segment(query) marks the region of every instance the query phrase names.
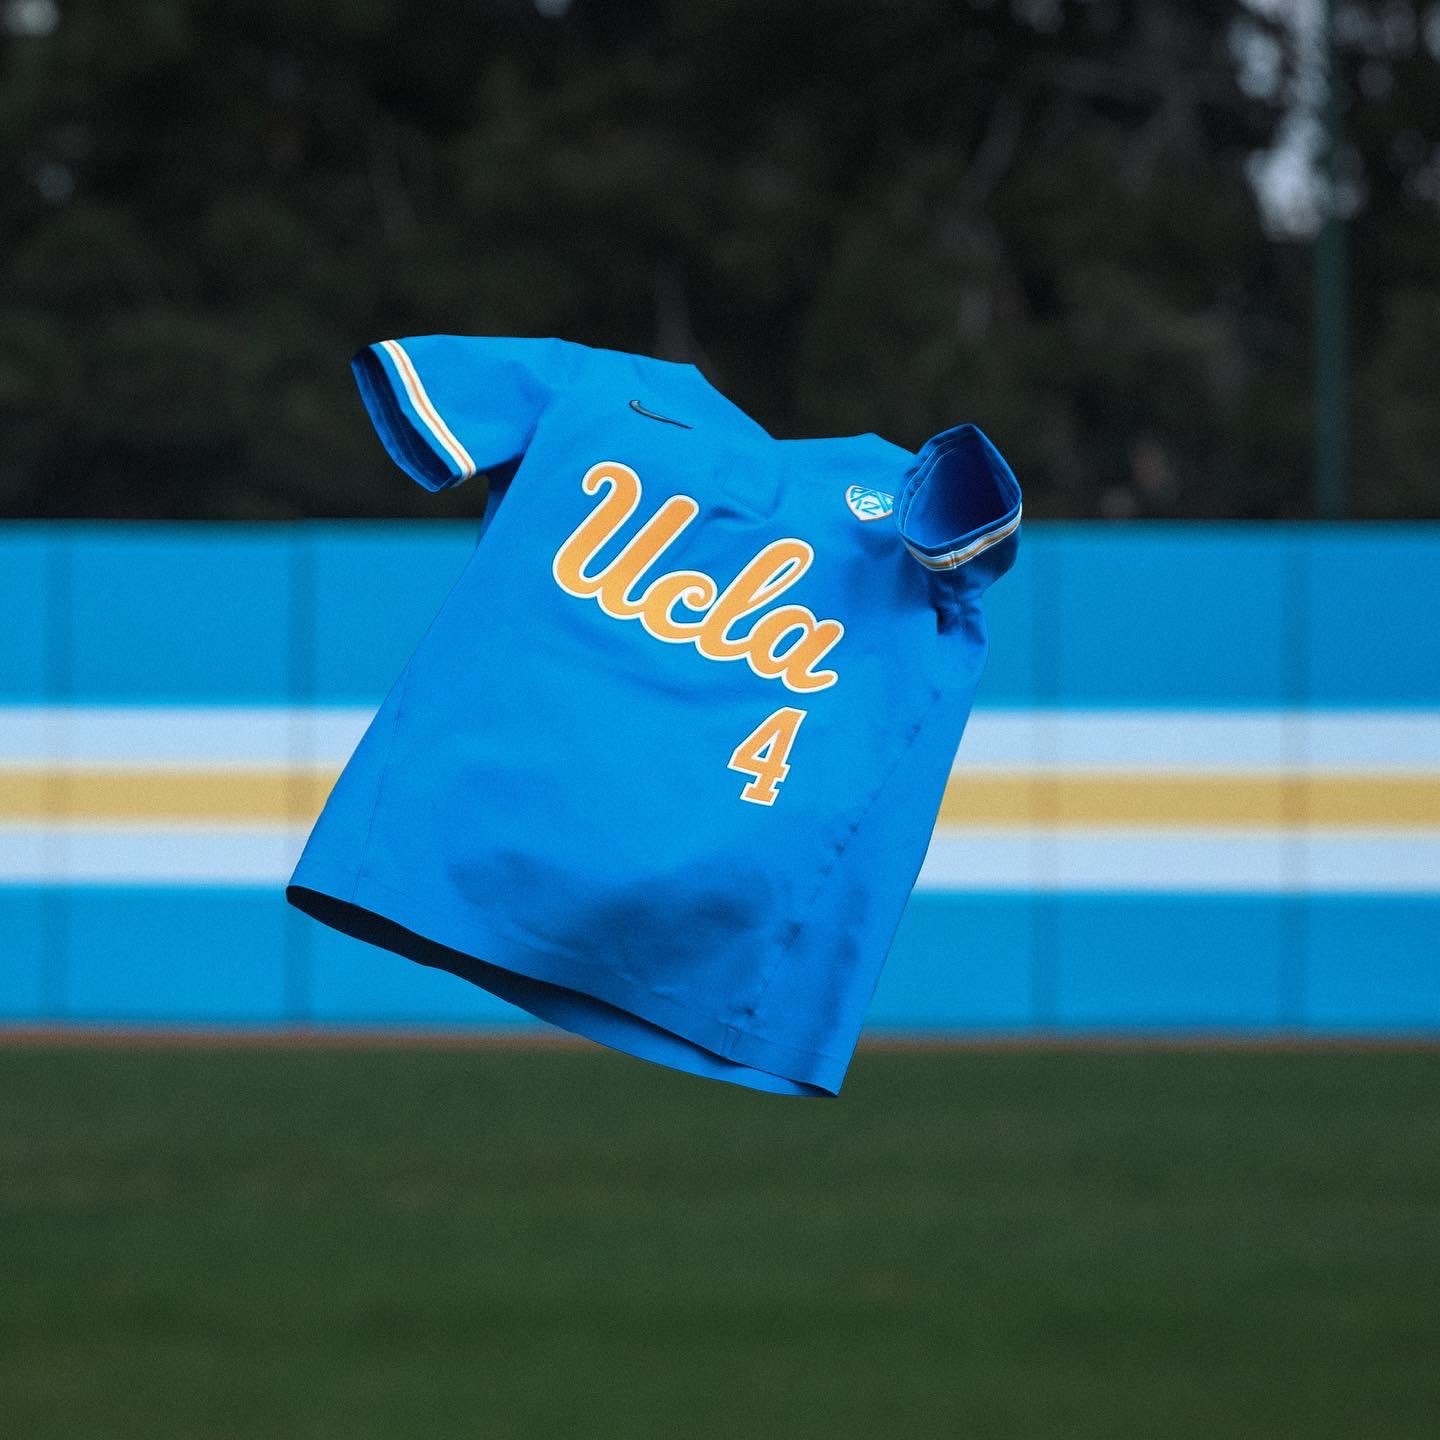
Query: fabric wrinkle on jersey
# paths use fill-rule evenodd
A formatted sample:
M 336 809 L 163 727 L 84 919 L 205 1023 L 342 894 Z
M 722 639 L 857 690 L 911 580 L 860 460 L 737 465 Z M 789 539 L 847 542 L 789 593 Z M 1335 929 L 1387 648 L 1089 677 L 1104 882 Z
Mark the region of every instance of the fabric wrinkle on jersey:
M 332 788 L 285 889 L 288 902 L 342 932 L 469 981 L 557 1026 L 660 1065 L 783 1095 L 836 1095 L 929 840 L 988 649 L 982 595 L 1016 559 L 1022 496 L 1008 464 L 976 425 L 956 424 L 910 452 L 875 435 L 777 440 L 693 366 L 555 339 L 430 335 L 369 345 L 351 361 L 364 405 L 390 457 L 422 487 L 438 491 L 485 472 L 490 488 L 479 542 Z

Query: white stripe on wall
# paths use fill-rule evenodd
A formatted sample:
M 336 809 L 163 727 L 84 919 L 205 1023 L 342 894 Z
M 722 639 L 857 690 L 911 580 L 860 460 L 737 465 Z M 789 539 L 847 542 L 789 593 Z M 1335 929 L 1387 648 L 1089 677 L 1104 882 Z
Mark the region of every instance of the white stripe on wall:
M 916 888 L 931 891 L 1145 891 L 1265 893 L 1440 894 L 1440 836 L 1432 832 L 1250 832 L 1224 836 L 1209 832 L 967 830 L 944 828 L 933 839 Z M 281 885 L 290 877 L 310 826 L 169 824 L 163 828 L 120 823 L 0 827 L 0 884 Z
M 283 767 L 294 763 L 340 768 L 353 752 L 375 712 L 372 707 L 154 707 L 36 706 L 0 706 L 0 765 L 103 765 L 168 766 L 221 765 Z
M 956 770 L 1145 770 L 1277 772 L 1299 768 L 1397 772 L 1440 771 L 1440 711 L 1019 711 L 979 708 L 972 715 L 956 759 Z M 0 706 L 0 765 L 283 765 L 300 763 L 341 767 L 374 715 L 374 707 L 36 706 Z
M 1352 772 L 1440 770 L 1440 711 L 1300 710 L 1247 711 L 993 710 L 975 709 L 956 758 L 956 770 L 993 769 L 1037 771 L 1076 770 L 1280 771 L 1299 768 L 1344 770 Z
M 168 824 L 163 828 L 139 824 L 112 823 L 103 825 L 31 826 L 0 825 L 0 884 L 19 885 L 68 884 L 142 884 L 176 886 L 275 886 L 289 879 L 309 832 L 310 826 Z
M 1091 830 L 1087 831 L 967 830 L 948 827 L 935 832 L 916 888 L 931 891 L 1065 891 L 1244 893 L 1440 894 L 1440 836 L 1432 832 L 1245 832 L 1223 836 L 1212 831 Z

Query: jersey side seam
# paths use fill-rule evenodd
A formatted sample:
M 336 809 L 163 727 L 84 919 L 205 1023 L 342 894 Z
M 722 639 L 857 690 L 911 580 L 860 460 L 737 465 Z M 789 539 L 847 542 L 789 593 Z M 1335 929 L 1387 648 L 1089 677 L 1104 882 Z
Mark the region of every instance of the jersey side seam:
M 389 773 L 392 755 L 407 692 L 412 665 L 408 662 L 400 678 L 400 691 L 386 744 L 385 753 L 377 779 L 369 817 L 367 821 L 365 836 L 357 857 L 354 880 L 350 896 L 345 897 L 353 903 L 366 863 L 381 798 Z
M 936 689 L 927 705 L 914 723 L 908 736 L 879 781 L 836 845 L 833 853 L 821 867 L 813 890 L 791 923 L 756 997 L 744 1010 L 752 1018 L 758 1015 L 770 990 L 789 959 L 793 946 L 825 891 L 846 850 L 915 743 L 933 712 L 944 697 L 945 691 Z

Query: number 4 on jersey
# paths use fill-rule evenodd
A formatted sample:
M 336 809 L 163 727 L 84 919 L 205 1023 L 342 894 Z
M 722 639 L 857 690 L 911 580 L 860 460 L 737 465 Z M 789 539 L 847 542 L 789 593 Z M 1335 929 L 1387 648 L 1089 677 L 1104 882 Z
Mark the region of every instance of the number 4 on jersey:
M 775 711 L 736 747 L 728 763 L 729 768 L 754 777 L 741 791 L 741 799 L 758 804 L 773 805 L 778 795 L 778 787 L 790 770 L 787 758 L 799 727 L 807 712 L 800 709 L 786 707 Z

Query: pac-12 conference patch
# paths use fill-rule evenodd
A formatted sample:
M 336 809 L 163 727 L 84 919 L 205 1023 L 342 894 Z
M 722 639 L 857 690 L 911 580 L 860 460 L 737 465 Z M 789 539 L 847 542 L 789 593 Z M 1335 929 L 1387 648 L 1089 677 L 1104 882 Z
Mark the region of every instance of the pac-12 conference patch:
M 846 492 L 846 501 L 853 514 L 862 521 L 871 521 L 887 517 L 893 512 L 894 496 L 880 490 L 858 485 L 851 485 Z

